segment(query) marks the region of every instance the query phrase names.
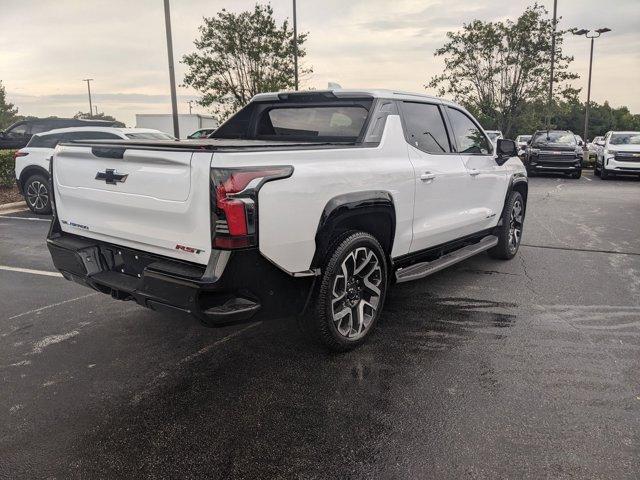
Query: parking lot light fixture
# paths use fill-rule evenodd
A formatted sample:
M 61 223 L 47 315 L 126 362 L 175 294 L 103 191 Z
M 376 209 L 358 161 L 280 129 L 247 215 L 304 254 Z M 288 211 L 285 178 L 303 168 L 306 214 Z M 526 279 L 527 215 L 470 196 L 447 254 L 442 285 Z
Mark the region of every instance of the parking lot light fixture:
M 603 27 L 592 32 L 587 29 L 574 29 L 572 33 L 575 35 L 584 36 L 590 40 L 590 55 L 589 68 L 588 83 L 587 98 L 585 108 L 585 112 L 584 133 L 583 137 L 584 141 L 583 148 L 584 161 L 588 163 L 588 151 L 587 147 L 590 101 L 592 71 L 594 44 L 594 39 L 600 37 L 603 33 L 610 32 L 611 28 Z

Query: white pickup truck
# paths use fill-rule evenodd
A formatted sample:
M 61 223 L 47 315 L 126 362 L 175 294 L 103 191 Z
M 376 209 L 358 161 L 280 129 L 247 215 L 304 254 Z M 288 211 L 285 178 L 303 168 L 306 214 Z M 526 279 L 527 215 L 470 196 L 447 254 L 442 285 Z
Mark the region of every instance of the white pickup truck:
M 511 259 L 517 252 L 521 239 L 528 190 L 526 172 L 512 140 L 499 140 L 494 147 L 476 120 L 459 105 L 429 96 L 380 90 L 335 90 L 260 94 L 216 131 L 213 138 L 191 141 L 100 141 L 60 143 L 52 160 L 54 218 L 47 242 L 56 267 L 65 277 L 122 300 L 132 300 L 151 309 L 187 312 L 209 326 L 295 313 L 301 314 L 309 333 L 333 350 L 347 350 L 361 343 L 369 335 L 380 317 L 387 290 L 392 283 L 419 279 L 485 250 L 498 259 Z

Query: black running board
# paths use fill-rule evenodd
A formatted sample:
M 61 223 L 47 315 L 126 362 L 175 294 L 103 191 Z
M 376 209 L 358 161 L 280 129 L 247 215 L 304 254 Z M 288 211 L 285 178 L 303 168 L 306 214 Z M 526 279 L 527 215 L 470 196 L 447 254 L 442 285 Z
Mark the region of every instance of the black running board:
M 490 235 L 483 238 L 477 243 L 463 247 L 447 254 L 433 261 L 414 264 L 407 267 L 396 270 L 396 282 L 400 283 L 420 279 L 428 276 L 439 271 L 489 249 L 498 244 L 498 236 Z

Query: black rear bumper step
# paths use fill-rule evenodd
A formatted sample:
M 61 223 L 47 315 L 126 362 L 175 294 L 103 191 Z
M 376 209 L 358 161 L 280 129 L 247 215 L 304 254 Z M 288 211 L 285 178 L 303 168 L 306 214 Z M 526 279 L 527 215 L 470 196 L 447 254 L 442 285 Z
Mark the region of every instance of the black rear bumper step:
M 121 300 L 132 300 L 141 305 L 158 311 L 181 312 L 195 317 L 207 326 L 220 326 L 249 320 L 259 315 L 287 315 L 301 312 L 311 284 L 309 279 L 292 277 L 284 273 L 261 256 L 256 249 L 233 252 L 220 278 L 212 279 L 205 275 L 207 268 L 203 265 L 192 264 L 78 236 L 60 233 L 49 236 L 47 242 L 55 267 L 68 279 Z

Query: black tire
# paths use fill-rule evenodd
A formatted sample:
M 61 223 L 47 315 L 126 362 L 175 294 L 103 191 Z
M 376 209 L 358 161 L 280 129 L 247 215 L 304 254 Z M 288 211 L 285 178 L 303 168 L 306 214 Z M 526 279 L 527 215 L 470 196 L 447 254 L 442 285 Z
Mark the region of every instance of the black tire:
M 487 251 L 492 258 L 507 260 L 512 259 L 516 254 L 519 248 L 522 235 L 526 206 L 522 195 L 516 191 L 512 191 L 507 199 L 504 207 L 500 224 L 496 229 L 495 233 L 498 238 L 498 244 Z
M 594 166 L 594 176 L 600 176 L 600 170 L 598 166 L 597 159 L 596 162 Z
M 316 294 L 314 310 L 308 321 L 308 332 L 318 341 L 331 350 L 338 352 L 348 351 L 363 343 L 375 328 L 382 310 L 388 285 L 387 274 L 388 270 L 386 255 L 378 241 L 371 235 L 364 232 L 352 231 L 344 234 L 328 249 L 322 274 Z M 357 267 L 361 265 L 361 269 L 358 274 Z M 347 274 L 343 273 L 343 264 Z M 377 300 L 374 294 L 378 290 Z
M 527 176 L 530 177 L 535 177 L 537 176 L 537 172 L 536 171 L 531 169 L 527 169 Z
M 52 210 L 50 200 L 50 183 L 48 178 L 41 174 L 34 174 L 29 177 L 25 183 L 23 189 L 25 200 L 30 210 L 36 214 L 45 215 L 51 214 Z
M 580 178 L 582 174 L 582 170 L 581 169 L 576 172 L 571 173 L 571 178 L 574 179 L 578 179 Z
M 603 164 L 600 170 L 600 177 L 602 180 L 606 180 L 610 178 L 612 176 L 608 173 L 607 173 L 606 169 Z

